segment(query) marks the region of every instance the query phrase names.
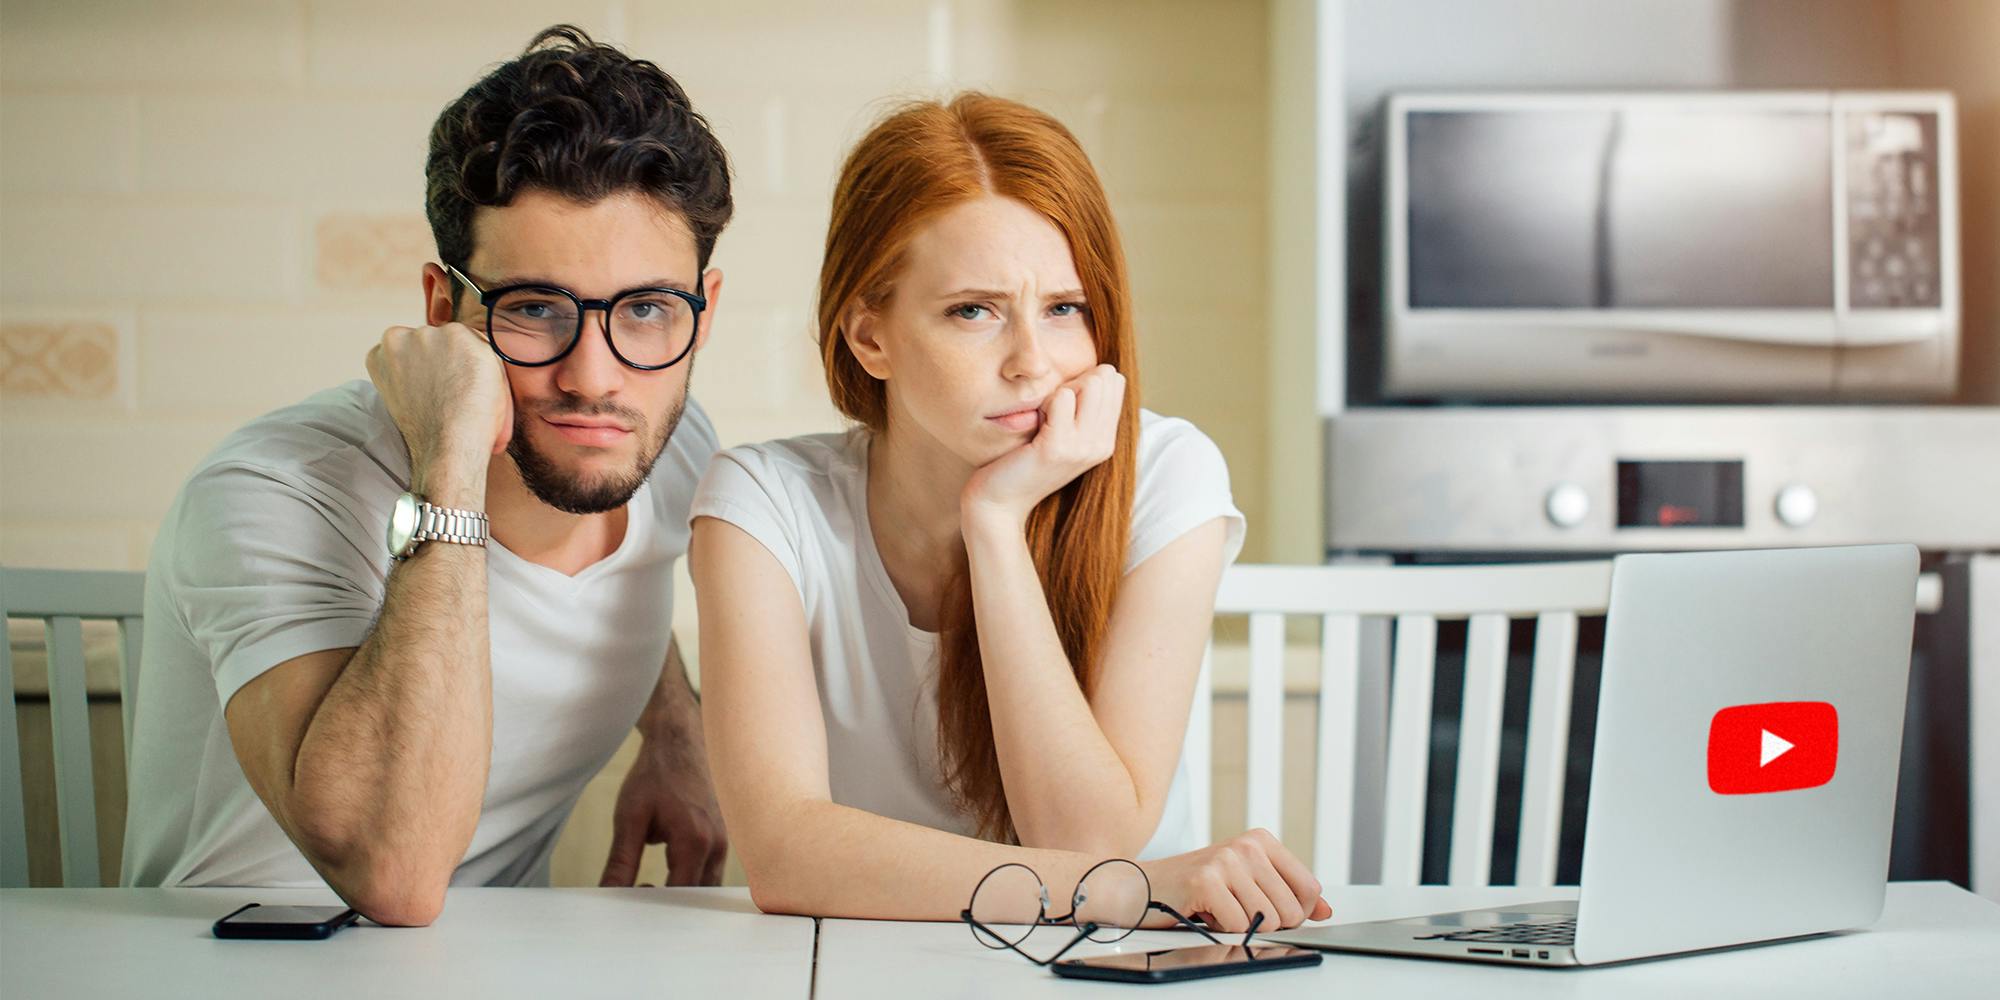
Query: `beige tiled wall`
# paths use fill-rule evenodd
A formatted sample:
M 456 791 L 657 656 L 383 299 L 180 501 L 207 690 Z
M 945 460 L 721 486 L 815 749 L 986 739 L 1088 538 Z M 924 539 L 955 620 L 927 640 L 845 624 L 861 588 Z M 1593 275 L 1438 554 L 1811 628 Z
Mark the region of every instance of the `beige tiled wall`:
M 836 427 L 813 352 L 810 309 L 831 184 L 843 151 L 893 99 L 981 86 L 1040 104 L 1070 124 L 1099 165 L 1124 232 L 1137 295 L 1146 406 L 1195 420 L 1223 447 L 1253 532 L 1247 559 L 1266 551 L 1258 524 L 1265 509 L 1267 5 L 1256 0 L 736 0 L 730 3 L 505 0 L 402 2 L 8 0 L 0 17 L 0 563 L 81 568 L 142 569 L 157 521 L 195 460 L 243 420 L 363 373 L 362 356 L 386 326 L 419 318 L 419 266 L 434 254 L 422 215 L 422 161 L 428 124 L 444 103 L 548 23 L 571 20 L 674 73 L 714 123 L 736 166 L 738 214 L 715 254 L 728 279 L 715 339 L 701 357 L 695 388 L 727 444 Z M 614 772 L 591 787 L 558 861 L 559 880 L 591 881 L 600 863 Z M 693 640 L 691 597 L 676 609 L 684 641 Z

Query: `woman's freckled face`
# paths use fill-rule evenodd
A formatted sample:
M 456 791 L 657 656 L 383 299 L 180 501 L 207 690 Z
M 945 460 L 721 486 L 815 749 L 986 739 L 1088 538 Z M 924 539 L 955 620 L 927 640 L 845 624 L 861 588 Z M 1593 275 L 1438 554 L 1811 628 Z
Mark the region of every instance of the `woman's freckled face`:
M 1050 220 L 1016 200 L 990 195 L 947 210 L 917 231 L 906 250 L 904 271 L 896 279 L 888 302 L 874 320 L 886 367 L 891 434 L 902 424 L 939 442 L 971 467 L 982 466 L 1029 440 L 1040 427 L 1039 409 L 1058 387 L 1092 369 L 1099 362 L 1087 306 L 1067 240 Z

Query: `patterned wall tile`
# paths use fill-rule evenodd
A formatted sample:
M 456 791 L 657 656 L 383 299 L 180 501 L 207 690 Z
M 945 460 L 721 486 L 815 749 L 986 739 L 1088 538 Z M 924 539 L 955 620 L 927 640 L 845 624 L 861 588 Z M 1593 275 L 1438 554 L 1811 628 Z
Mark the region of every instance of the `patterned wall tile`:
M 322 217 L 315 227 L 316 271 L 319 286 L 329 290 L 399 289 L 415 287 L 420 266 L 435 257 L 435 245 L 427 222 L 421 214 L 380 214 L 340 213 Z
M 111 323 L 85 321 L 55 322 L 8 322 L 0 325 L 0 393 L 8 396 L 108 400 L 117 392 L 119 334 Z

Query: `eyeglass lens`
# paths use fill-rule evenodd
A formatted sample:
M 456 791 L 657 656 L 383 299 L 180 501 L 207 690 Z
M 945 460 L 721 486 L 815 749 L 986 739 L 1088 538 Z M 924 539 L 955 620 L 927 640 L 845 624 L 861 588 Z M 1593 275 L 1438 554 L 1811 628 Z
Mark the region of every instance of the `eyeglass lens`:
M 507 357 L 529 364 L 545 362 L 563 353 L 582 328 L 577 301 L 553 289 L 525 288 L 504 293 L 490 306 L 489 328 L 496 347 Z M 696 311 L 688 301 L 664 291 L 641 291 L 616 299 L 607 318 L 611 340 L 618 354 L 630 363 L 645 366 L 662 366 L 684 355 L 695 335 Z
M 1089 935 L 1092 940 L 1106 942 L 1122 939 L 1140 926 L 1150 909 L 1150 884 L 1142 869 L 1132 861 L 1117 859 L 1105 861 L 1092 868 L 1079 883 L 1072 897 L 1072 921 L 1078 926 L 1097 925 Z
M 1043 883 L 1031 869 L 1019 864 L 1008 864 L 995 869 L 983 879 L 975 890 L 968 909 L 976 924 L 972 931 L 987 947 L 1004 948 L 1022 942 L 1046 918 L 1047 896 Z

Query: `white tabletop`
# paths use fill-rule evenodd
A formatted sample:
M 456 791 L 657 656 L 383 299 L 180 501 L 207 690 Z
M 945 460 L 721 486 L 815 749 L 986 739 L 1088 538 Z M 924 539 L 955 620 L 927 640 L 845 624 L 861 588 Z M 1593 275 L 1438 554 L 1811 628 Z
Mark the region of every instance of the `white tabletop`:
M 12 1000 L 71 997 L 202 997 L 206 1000 L 401 997 L 619 997 L 806 998 L 810 992 L 815 928 L 811 919 L 760 914 L 743 889 L 467 889 L 450 889 L 442 918 L 429 928 L 384 928 L 363 922 L 322 941 L 217 940 L 209 931 L 214 920 L 244 903 L 332 904 L 333 896 L 313 891 L 245 889 L 27 889 L 0 891 L 0 996 Z
M 821 920 L 759 914 L 742 889 L 453 889 L 443 917 L 429 929 L 388 929 L 363 923 L 320 942 L 220 941 L 208 932 L 213 919 L 247 901 L 281 904 L 332 903 L 330 895 L 303 891 L 223 889 L 74 890 L 38 889 L 0 891 L 0 997 L 128 996 L 285 998 L 398 996 L 563 997 L 721 996 L 734 1000 L 757 998 L 1109 996 L 1130 986 L 1061 980 L 1012 954 L 982 949 L 961 924 Z M 1884 917 L 1868 930 L 1776 945 L 1586 970 L 1530 969 L 1328 953 L 1323 966 L 1170 986 L 1176 997 L 1364 997 L 1463 995 L 1495 1000 L 1516 996 L 1708 997 L 1763 996 L 1942 998 L 2000 997 L 2000 906 L 1944 883 L 1892 884 Z M 1329 894 L 1340 920 L 1365 920 L 1560 897 L 1545 890 L 1351 887 Z M 1194 935 L 1149 931 L 1117 946 L 1083 946 L 1078 955 L 1198 943 Z M 1027 950 L 1044 955 L 1069 939 L 1063 928 L 1046 928 L 1028 939 Z
M 1492 1000 L 1514 997 L 1718 998 L 1727 997 L 1863 997 L 1899 1000 L 2000 997 L 2000 905 L 1946 883 L 1892 883 L 1883 918 L 1868 930 L 1785 943 L 1591 969 L 1539 969 L 1329 953 L 1320 967 L 1260 973 L 1160 987 L 1176 997 L 1312 997 L 1345 1000 L 1379 997 L 1461 996 Z M 815 1000 L 953 997 L 1132 997 L 1133 985 L 1061 980 L 1010 952 L 989 950 L 976 943 L 964 925 L 824 920 L 820 930 Z M 1382 919 L 1508 903 L 1573 898 L 1576 890 L 1550 890 L 1349 887 L 1327 893 L 1339 921 Z M 1203 943 L 1192 933 L 1144 932 L 1116 946 L 1079 946 L 1075 956 Z M 1066 928 L 1042 928 L 1029 937 L 1023 949 L 1044 958 L 1074 935 Z

